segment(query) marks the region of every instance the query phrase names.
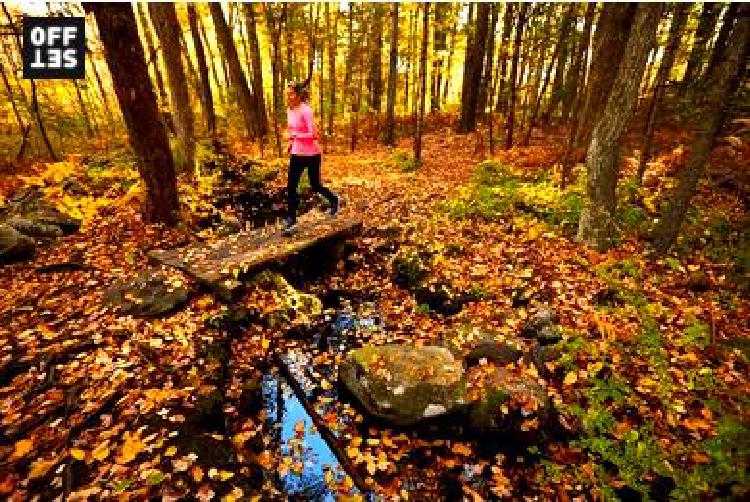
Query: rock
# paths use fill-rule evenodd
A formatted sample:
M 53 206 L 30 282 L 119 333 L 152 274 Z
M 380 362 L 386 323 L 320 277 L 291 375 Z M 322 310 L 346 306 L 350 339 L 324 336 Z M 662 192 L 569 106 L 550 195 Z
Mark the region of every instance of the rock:
M 122 313 L 140 316 L 158 316 L 174 310 L 186 302 L 188 298 L 189 291 L 181 281 L 168 278 L 157 269 L 148 269 L 143 272 L 132 282 L 125 282 L 121 281 L 115 284 L 105 292 L 105 298 L 107 302 L 118 307 Z
M 323 303 L 314 295 L 302 292 L 293 287 L 282 275 L 267 270 L 256 275 L 249 283 L 250 284 L 268 291 L 272 291 L 278 299 L 277 308 L 266 309 L 261 313 L 270 326 L 280 325 L 297 318 L 309 318 L 321 314 L 323 309 Z
M 36 225 L 57 226 L 63 234 L 68 234 L 76 232 L 80 227 L 81 221 L 74 218 L 60 211 L 45 199 L 41 187 L 35 186 L 20 191 L 10 199 L 4 211 L 9 219 L 16 216 L 28 221 Z
M 429 275 L 429 271 L 420 254 L 415 249 L 409 249 L 401 252 L 394 257 L 391 264 L 393 282 L 400 286 L 409 289 L 413 289 L 419 286 Z
M 46 224 L 39 221 L 30 220 L 17 215 L 9 218 L 5 221 L 5 223 L 20 232 L 30 236 L 42 238 L 49 238 L 62 236 L 63 234 L 62 230 L 58 226 Z
M 408 426 L 453 412 L 465 405 L 465 391 L 462 365 L 447 348 L 434 346 L 385 345 L 381 346 L 367 346 L 350 351 L 339 366 L 339 380 L 353 395 L 370 415 L 399 426 Z
M 467 367 L 472 367 L 478 365 L 480 360 L 485 359 L 489 362 L 499 365 L 505 365 L 516 361 L 522 356 L 523 352 L 516 347 L 508 343 L 498 342 L 481 342 L 471 349 L 468 354 L 464 357 L 464 361 Z
M 528 319 L 522 328 L 521 333 L 521 337 L 536 339 L 541 345 L 554 344 L 563 338 L 557 325 L 558 317 L 555 311 L 548 307 L 543 307 Z
M 697 271 L 690 272 L 687 281 L 687 287 L 691 290 L 697 292 L 703 292 L 707 291 L 710 287 L 710 281 L 705 271 L 699 270 L 695 270 Z
M 550 370 L 547 364 L 558 360 L 562 355 L 562 351 L 557 345 L 537 345 L 532 351 L 530 357 L 531 361 L 536 367 L 540 375 L 547 377 L 551 376 L 555 372 Z
M 466 377 L 468 389 L 468 396 L 471 401 L 469 412 L 469 424 L 475 432 L 486 433 L 510 432 L 520 434 L 537 432 L 545 427 L 549 419 L 551 411 L 551 404 L 545 389 L 532 378 L 524 374 L 518 374 L 497 366 L 479 366 L 468 370 Z
M 32 255 L 35 247 L 35 241 L 30 237 L 19 232 L 14 228 L 8 225 L 0 224 L 0 263 L 10 262 L 15 260 L 28 258 Z

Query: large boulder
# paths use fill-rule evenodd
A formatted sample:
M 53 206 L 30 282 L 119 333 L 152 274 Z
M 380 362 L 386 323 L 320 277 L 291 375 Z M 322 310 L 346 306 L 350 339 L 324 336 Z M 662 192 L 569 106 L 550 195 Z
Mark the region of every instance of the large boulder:
M 398 426 L 409 426 L 425 420 L 447 414 L 457 410 L 466 404 L 463 365 L 447 348 L 434 346 L 385 345 L 381 346 L 367 346 L 350 351 L 339 366 L 339 380 L 362 405 L 369 414 Z
M 172 311 L 184 304 L 188 299 L 189 291 L 181 281 L 169 278 L 157 269 L 148 269 L 143 272 L 133 281 L 118 281 L 105 292 L 105 298 L 108 303 L 117 307 L 122 313 L 149 317 L 158 316 Z
M 466 367 L 472 367 L 478 365 L 482 360 L 500 365 L 505 365 L 518 361 L 523 354 L 523 344 L 518 340 L 507 340 L 502 336 L 490 330 L 475 326 L 464 326 L 448 334 L 443 341 L 443 345 L 453 352 L 455 356 L 463 359 Z
M 40 187 L 34 186 L 22 190 L 12 197 L 0 212 L 0 219 L 4 219 L 8 224 L 25 233 L 29 230 L 29 235 L 44 237 L 53 237 L 61 233 L 66 235 L 76 232 L 80 227 L 81 221 L 60 211 L 46 199 Z M 60 231 L 55 231 L 53 227 L 57 227 Z
M 532 435 L 545 427 L 549 419 L 551 411 L 551 403 L 545 389 L 531 376 L 492 365 L 482 365 L 468 370 L 466 375 L 467 395 L 472 402 L 469 412 L 469 424 L 474 432 L 487 433 L 506 432 L 520 434 L 528 433 Z
M 30 237 L 19 232 L 14 228 L 8 225 L 0 224 L 0 263 L 8 262 L 29 257 L 33 252 L 35 245 L 34 240 Z

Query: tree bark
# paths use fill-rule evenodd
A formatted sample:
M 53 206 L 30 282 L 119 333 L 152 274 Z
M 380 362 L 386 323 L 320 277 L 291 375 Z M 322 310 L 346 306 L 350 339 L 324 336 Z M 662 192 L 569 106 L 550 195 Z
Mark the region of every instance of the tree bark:
M 177 139 L 182 160 L 189 173 L 195 168 L 195 146 L 193 126 L 193 117 L 185 74 L 182 63 L 182 56 L 179 41 L 179 37 L 175 37 L 175 33 L 181 30 L 176 14 L 174 4 L 164 3 L 150 3 L 148 7 L 151 20 L 160 43 L 167 74 L 167 80 L 173 113 Z
M 667 43 L 656 78 L 648 115 L 636 178 L 639 186 L 641 185 L 651 151 L 658 107 L 673 66 L 677 52 L 680 46 L 690 9 L 690 4 L 682 3 L 675 5 Z
M 188 21 L 194 50 L 196 55 L 199 77 L 200 98 L 206 129 L 208 133 L 211 137 L 215 136 L 216 130 L 216 120 L 212 94 L 210 84 L 210 78 L 203 45 L 201 41 L 197 15 L 194 4 L 187 4 Z
M 429 23 L 428 25 L 430 3 L 426 1 L 423 6 L 422 41 L 420 59 L 419 84 L 419 112 L 417 117 L 416 130 L 414 142 L 414 160 L 417 166 L 421 165 L 422 142 L 422 134 L 426 97 L 427 50 L 428 43 Z
M 495 112 L 502 113 L 507 112 L 509 101 L 508 84 L 507 86 L 508 48 L 510 44 L 513 20 L 514 18 L 513 3 L 504 3 L 504 9 L 502 35 L 502 41 L 498 56 L 498 63 L 500 70 L 498 96 L 495 108 Z
M 262 136 L 266 135 L 268 131 L 268 124 L 264 93 L 263 92 L 263 75 L 260 48 L 257 32 L 257 25 L 255 7 L 253 3 L 243 4 L 246 24 L 248 32 L 247 36 L 249 45 L 252 73 L 252 83 L 257 111 L 256 114 L 259 121 L 259 129 Z
M 226 98 L 223 90 L 225 86 L 220 82 L 218 73 L 215 62 L 215 57 L 208 38 L 207 38 L 204 25 L 200 17 L 197 19 L 202 42 L 206 53 L 209 70 L 214 80 L 216 87 L 219 100 L 222 104 L 226 105 Z
M 519 58 L 524 28 L 526 21 L 526 16 L 528 7 L 528 3 L 522 3 L 519 9 L 517 18 L 513 57 L 511 65 L 509 106 L 506 123 L 506 139 L 505 148 L 510 149 L 513 144 L 513 133 L 515 121 L 515 107 L 517 96 L 517 86 Z
M 368 39 L 369 59 L 368 84 L 368 104 L 370 109 L 376 113 L 380 113 L 382 101 L 382 93 L 383 89 L 382 80 L 382 53 L 383 41 L 382 36 L 384 11 L 381 4 L 376 3 L 372 5 L 372 24 L 368 27 L 369 41 Z
M 711 55 L 706 72 L 707 76 L 711 74 L 714 68 L 719 62 L 720 57 L 725 50 L 729 35 L 735 23 L 739 9 L 739 3 L 730 3 L 722 21 L 722 25 L 720 29 L 714 45 L 714 49 Z
M 134 12 L 129 4 L 104 4 L 92 3 L 84 5 L 94 14 L 104 48 L 116 95 L 128 130 L 130 141 L 139 160 L 138 169 L 146 187 L 147 197 L 143 212 L 146 221 L 175 224 L 179 217 L 179 207 L 174 166 L 166 131 L 161 121 L 155 93 L 148 75 L 148 67 L 139 38 Z
M 398 42 L 399 14 L 399 3 L 393 3 L 391 9 L 390 51 L 389 56 L 389 69 L 387 89 L 386 121 L 384 139 L 384 144 L 392 146 L 395 142 L 395 107 L 397 82 Z
M 705 2 L 703 5 L 698 26 L 696 30 L 694 41 L 689 57 L 682 83 L 685 87 L 692 85 L 699 80 L 702 68 L 705 62 L 709 44 L 713 37 L 715 28 L 722 9 L 721 4 L 714 2 Z
M 158 56 L 159 50 L 154 41 L 154 37 L 149 24 L 146 4 L 140 3 L 136 3 L 136 9 L 146 43 L 147 53 L 147 65 L 153 65 L 154 76 L 157 86 L 160 106 L 165 106 L 168 98 L 162 75 L 158 63 Z
M 605 249 L 611 246 L 616 233 L 614 218 L 616 206 L 616 187 L 618 172 L 620 139 L 625 125 L 633 112 L 637 98 L 637 94 L 644 71 L 648 55 L 655 42 L 655 36 L 662 10 L 662 3 L 640 3 L 637 8 L 624 51 L 621 64 L 618 70 L 608 99 L 600 119 L 596 122 L 587 154 L 587 182 L 586 189 L 588 201 L 580 219 L 577 239 L 585 244 L 598 249 Z
M 706 89 L 706 105 L 703 109 L 698 136 L 691 147 L 687 163 L 680 171 L 677 186 L 672 195 L 668 206 L 659 221 L 654 231 L 653 245 L 657 252 L 664 253 L 672 246 L 676 239 L 699 180 L 704 170 L 711 150 L 724 121 L 726 107 L 734 89 L 746 47 L 750 40 L 750 4 L 741 4 L 738 9 L 737 21 L 728 37 L 725 45 L 715 47 L 723 54 L 716 54 L 716 61 L 708 78 Z
M 490 9 L 491 11 L 489 28 L 486 40 L 486 51 L 484 59 L 484 71 L 479 90 L 477 109 L 480 116 L 484 116 L 487 104 L 490 89 L 492 85 L 492 75 L 495 47 L 495 33 L 498 17 L 499 4 L 492 4 Z
M 452 64 L 456 42 L 456 38 L 458 21 L 457 20 L 453 22 L 450 33 L 449 52 L 447 60 L 446 76 L 442 96 L 443 105 L 447 104 L 449 90 L 451 81 L 452 68 Z
M 331 21 L 330 8 L 330 2 L 327 2 L 325 8 L 327 37 L 328 45 L 329 75 L 329 98 L 328 131 L 329 135 L 333 134 L 337 100 L 336 97 L 336 59 L 338 39 L 338 6 L 333 16 L 333 21 Z
M 217 37 L 225 57 L 231 82 L 235 90 L 247 135 L 253 138 L 261 137 L 261 131 L 257 117 L 257 106 L 248 86 L 248 82 L 240 64 L 235 45 L 230 30 L 224 17 L 220 3 L 210 3 L 209 6 Z
M 279 122 L 282 111 L 281 88 L 281 75 L 282 71 L 281 48 L 281 35 L 283 18 L 275 12 L 271 4 L 267 3 L 263 5 L 265 15 L 267 30 L 269 34 L 270 41 L 269 48 L 271 52 L 272 80 L 272 93 L 273 109 L 272 116 L 278 157 L 282 156 L 281 140 Z
M 558 53 L 552 90 L 548 106 L 542 117 L 542 122 L 549 123 L 555 113 L 563 97 L 565 74 L 568 59 L 569 35 L 575 18 L 574 14 L 575 4 L 570 4 L 567 9 L 562 20 L 559 37 L 557 42 L 559 47 L 556 51 Z
M 462 88 L 461 107 L 461 115 L 458 132 L 465 133 L 476 130 L 476 121 L 479 96 L 479 88 L 481 84 L 484 54 L 488 31 L 490 8 L 490 3 L 482 3 L 477 5 L 477 12 L 475 26 L 475 32 L 471 38 L 471 44 L 467 43 L 465 58 L 464 77 L 465 81 Z

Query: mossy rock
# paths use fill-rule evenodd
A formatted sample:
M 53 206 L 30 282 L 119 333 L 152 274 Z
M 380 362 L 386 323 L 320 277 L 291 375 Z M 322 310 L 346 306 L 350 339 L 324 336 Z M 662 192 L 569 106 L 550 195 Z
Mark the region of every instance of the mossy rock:
M 165 314 L 179 308 L 188 300 L 189 290 L 181 281 L 170 278 L 161 273 L 160 269 L 149 269 L 144 271 L 132 282 L 124 281 L 118 281 L 105 292 L 105 300 L 125 314 L 148 317 L 153 317 Z
M 0 224 L 0 264 L 28 258 L 32 256 L 35 248 L 35 241 L 30 237 L 18 231 L 14 228 L 8 225 Z

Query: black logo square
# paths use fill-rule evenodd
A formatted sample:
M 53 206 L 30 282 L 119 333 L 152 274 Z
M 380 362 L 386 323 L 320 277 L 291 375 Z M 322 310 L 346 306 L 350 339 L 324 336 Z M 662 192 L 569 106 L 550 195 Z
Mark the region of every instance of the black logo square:
M 23 77 L 29 79 L 82 79 L 85 75 L 85 17 L 41 17 L 23 16 Z

